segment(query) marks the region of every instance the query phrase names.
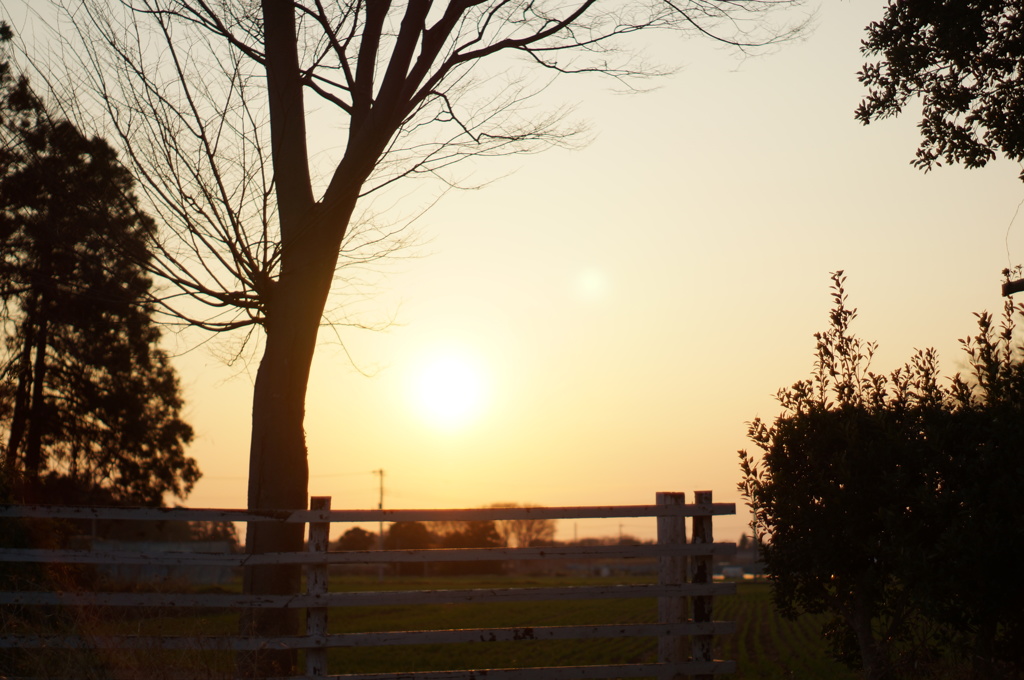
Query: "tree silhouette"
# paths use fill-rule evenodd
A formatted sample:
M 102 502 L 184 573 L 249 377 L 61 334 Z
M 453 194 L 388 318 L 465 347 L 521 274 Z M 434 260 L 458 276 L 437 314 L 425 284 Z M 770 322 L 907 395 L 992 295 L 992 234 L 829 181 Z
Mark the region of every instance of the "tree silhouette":
M 263 351 L 254 387 L 248 506 L 257 509 L 306 507 L 308 473 L 303 423 L 306 388 L 318 333 L 339 267 L 376 258 L 395 244 L 387 230 L 359 230 L 359 205 L 405 178 L 430 177 L 457 184 L 450 168 L 467 158 L 525 152 L 573 141 L 577 129 L 562 124 L 562 113 L 530 111 L 525 104 L 557 75 L 602 74 L 629 88 L 639 79 L 663 73 L 628 51 L 632 33 L 657 30 L 689 32 L 747 49 L 791 34 L 766 23 L 767 12 L 798 0 L 739 0 L 522 2 L 461 0 L 393 2 L 193 0 L 58 0 L 67 11 L 63 36 L 79 35 L 69 52 L 83 57 L 57 80 L 77 83 L 78 107 L 91 108 L 82 98 L 92 92 L 158 216 L 177 237 L 164 241 L 154 267 L 183 297 L 165 300 L 166 309 L 192 324 L 215 331 L 261 326 Z M 248 528 L 247 549 L 256 553 L 301 549 L 301 526 L 260 523 Z M 301 573 L 295 566 L 254 566 L 246 570 L 246 593 L 296 593 Z M 273 636 L 297 631 L 297 618 L 265 611 L 252 613 L 254 628 Z M 287 674 L 292 661 L 269 654 L 267 665 L 253 672 Z M 322 124 L 314 134 L 307 121 L 315 113 Z M 322 151 L 312 163 L 309 148 L 313 140 Z
M 1015 563 L 1024 558 L 1024 533 L 1020 489 L 1024 482 L 1024 459 L 1019 453 L 1024 434 L 1024 364 L 1015 339 L 1014 320 L 1023 310 L 1008 303 L 1001 327 L 987 314 L 978 314 L 978 334 L 962 341 L 971 368 L 966 376 L 954 376 L 947 387 L 940 385 L 937 355 L 933 350 L 919 350 L 905 366 L 885 376 L 870 369 L 874 346 L 859 339 L 850 328 L 857 311 L 848 307 L 841 271 L 833 277 L 835 302 L 827 331 L 817 334 L 817 358 L 811 377 L 778 392 L 783 412 L 770 423 L 754 419 L 749 437 L 763 453 L 759 460 L 741 450 L 741 491 L 754 513 L 753 526 L 779 608 L 789 617 L 803 611 L 830 614 L 825 632 L 836 658 L 863 669 L 866 679 L 968 677 L 970 664 L 976 677 L 1020 677 L 1024 664 L 1024 629 L 1018 619 L 1024 596 L 1002 587 L 999 579 L 978 577 L 984 563 Z
M 24 77 L 14 77 L 7 61 L 0 63 L 0 139 L 0 301 L 3 313 L 4 354 L 2 368 L 6 406 L 0 414 L 0 426 L 5 430 L 4 471 L 22 500 L 67 503 L 121 503 L 160 505 L 165 494 L 185 497 L 200 475 L 194 460 L 183 454 L 193 430 L 178 416 L 182 405 L 177 379 L 166 355 L 157 346 L 161 334 L 150 317 L 150 281 L 145 272 L 148 245 L 156 229 L 152 220 L 140 212 L 133 194 L 133 180 L 104 139 L 84 137 L 70 122 L 51 119 Z
M 454 548 L 459 549 L 499 547 L 503 545 L 501 537 L 496 528 L 494 520 L 470 520 L 460 523 L 461 527 L 453 529 L 444 535 L 440 537 L 440 546 L 444 548 Z M 502 561 L 486 560 L 475 561 L 441 562 L 437 566 L 440 573 L 449 574 L 495 574 L 503 572 L 503 565 Z
M 427 549 L 436 547 L 438 538 L 423 522 L 396 522 L 390 526 L 385 536 L 383 545 L 385 549 L 395 550 Z M 426 563 L 420 562 L 400 562 L 395 565 L 395 572 L 400 575 L 416 575 L 421 576 L 426 573 Z
M 343 534 L 336 543 L 335 546 L 338 550 L 370 550 L 377 546 L 378 542 L 378 538 L 377 534 L 367 531 L 359 527 L 352 527 Z
M 518 519 L 504 519 L 495 521 L 495 527 L 503 546 L 510 546 L 514 543 L 515 547 L 528 547 L 548 544 L 553 541 L 556 531 L 556 520 L 541 518 L 522 518 Z M 507 503 L 494 503 L 490 507 L 498 508 L 537 507 L 531 504 Z

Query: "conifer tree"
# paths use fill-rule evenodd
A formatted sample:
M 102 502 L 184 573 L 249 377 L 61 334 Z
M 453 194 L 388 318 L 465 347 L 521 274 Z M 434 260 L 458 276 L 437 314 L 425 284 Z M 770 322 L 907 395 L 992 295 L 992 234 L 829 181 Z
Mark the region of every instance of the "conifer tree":
M 2 318 L 0 433 L 3 437 L 3 471 L 17 498 L 28 502 L 161 504 L 165 493 L 184 498 L 200 475 L 194 460 L 183 449 L 192 439 L 192 428 L 180 418 L 182 402 L 177 378 L 166 354 L 159 348 L 160 332 L 152 319 L 151 281 L 146 272 L 155 223 L 139 209 L 133 190 L 134 181 L 103 138 L 85 138 L 71 122 L 51 119 L 25 77 L 16 77 L 6 59 L 0 63 L 0 310 Z M 0 25 L 0 40 L 10 40 L 10 28 Z

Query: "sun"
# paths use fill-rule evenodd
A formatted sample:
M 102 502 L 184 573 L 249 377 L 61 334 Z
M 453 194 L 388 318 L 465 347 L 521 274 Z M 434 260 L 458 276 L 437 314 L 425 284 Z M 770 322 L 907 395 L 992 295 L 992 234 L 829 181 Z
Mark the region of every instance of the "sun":
M 428 360 L 418 372 L 416 383 L 416 401 L 424 417 L 431 423 L 443 429 L 454 429 L 467 425 L 478 417 L 483 408 L 484 396 L 484 382 L 480 368 L 473 360 L 465 356 L 450 354 L 436 356 Z

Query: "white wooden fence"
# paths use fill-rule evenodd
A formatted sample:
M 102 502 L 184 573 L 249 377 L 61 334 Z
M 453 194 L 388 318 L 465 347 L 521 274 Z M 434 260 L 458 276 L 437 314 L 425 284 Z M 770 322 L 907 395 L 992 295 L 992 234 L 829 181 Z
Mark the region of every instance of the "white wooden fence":
M 79 636 L 0 634 L 0 659 L 4 649 L 183 649 L 224 650 L 290 649 L 305 650 L 305 675 L 296 678 L 334 678 L 349 680 L 442 680 L 480 678 L 503 680 L 563 680 L 589 678 L 655 677 L 666 680 L 687 676 L 702 678 L 735 672 L 735 662 L 713 659 L 713 636 L 735 632 L 735 623 L 713 621 L 713 596 L 735 593 L 735 584 L 712 582 L 712 557 L 733 554 L 733 543 L 713 543 L 712 516 L 736 513 L 734 504 L 712 503 L 712 492 L 696 492 L 694 504 L 686 504 L 683 493 L 658 493 L 655 506 L 497 508 L 448 510 L 330 510 L 330 497 L 313 498 L 310 510 L 276 511 L 0 506 L 0 518 L 265 522 L 308 523 L 309 537 L 307 552 L 252 555 L 154 552 L 21 549 L 5 547 L 0 535 L 0 562 L 153 564 L 243 566 L 266 564 L 306 564 L 306 593 L 284 596 L 254 596 L 228 593 L 96 592 L 15 591 L 0 583 L 0 605 L 133 608 L 164 607 L 306 609 L 307 623 L 305 635 L 267 639 L 239 636 Z M 361 551 L 328 552 L 327 539 L 331 522 L 617 518 L 657 517 L 658 545 Z M 657 585 L 628 585 L 420 591 L 328 592 L 328 565 L 495 560 L 588 560 L 613 558 L 658 558 L 659 576 Z M 625 637 L 658 637 L 658 663 L 650 663 L 327 676 L 326 661 L 328 648 L 423 644 Z M 657 598 L 658 623 L 330 634 L 327 626 L 329 610 L 350 606 L 593 600 L 608 598 Z M 688 540 L 685 520 L 692 517 Z

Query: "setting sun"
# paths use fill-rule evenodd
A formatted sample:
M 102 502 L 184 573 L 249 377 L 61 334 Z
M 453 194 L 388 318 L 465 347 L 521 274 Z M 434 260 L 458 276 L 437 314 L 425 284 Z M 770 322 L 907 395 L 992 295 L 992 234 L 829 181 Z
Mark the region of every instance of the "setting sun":
M 454 355 L 442 355 L 430 359 L 418 373 L 416 384 L 416 401 L 423 415 L 432 424 L 447 429 L 451 429 L 467 424 L 478 416 L 483 406 L 484 386 L 480 370 L 470 358 Z

